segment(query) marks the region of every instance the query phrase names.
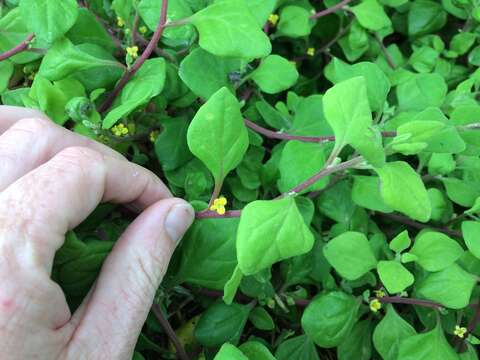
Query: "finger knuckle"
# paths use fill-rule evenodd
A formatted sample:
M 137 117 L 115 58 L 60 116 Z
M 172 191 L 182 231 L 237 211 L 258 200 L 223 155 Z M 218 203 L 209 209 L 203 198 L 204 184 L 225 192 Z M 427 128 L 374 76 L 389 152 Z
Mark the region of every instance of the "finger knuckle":
M 68 147 L 59 152 L 52 161 L 54 166 L 58 166 L 65 171 L 84 174 L 87 171 L 93 169 L 101 169 L 104 161 L 103 155 L 100 153 L 87 147 L 73 146 L 75 147 Z
M 44 118 L 40 117 L 33 117 L 31 118 L 25 118 L 20 120 L 12 126 L 11 130 L 29 134 L 37 136 L 42 133 L 50 129 L 55 125 L 50 121 Z

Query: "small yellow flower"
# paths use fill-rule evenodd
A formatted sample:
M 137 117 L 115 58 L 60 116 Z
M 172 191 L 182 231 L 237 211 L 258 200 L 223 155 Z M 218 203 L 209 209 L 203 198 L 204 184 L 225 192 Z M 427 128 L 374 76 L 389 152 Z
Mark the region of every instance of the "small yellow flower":
M 224 197 L 222 196 L 214 200 L 213 204 L 210 206 L 210 210 L 212 211 L 216 211 L 219 215 L 224 215 L 226 211 L 225 208 L 225 207 L 227 204 L 227 199 Z
M 307 50 L 307 55 L 312 56 L 312 58 L 315 54 L 315 48 L 311 47 L 310 46 Z
M 279 16 L 276 14 L 270 14 L 268 18 L 269 23 L 273 26 L 276 26 L 277 22 L 278 24 Z
M 149 134 L 149 140 L 153 143 L 155 142 L 158 137 L 159 133 L 159 131 L 157 130 L 153 131 Z
M 111 131 L 114 135 L 118 137 L 122 137 L 128 135 L 129 131 L 127 127 L 123 124 L 119 124 L 112 127 Z
M 139 50 L 137 46 L 132 46 L 134 47 L 127 47 L 126 50 L 127 54 L 133 59 L 136 59 L 138 56 L 138 50 Z
M 386 296 L 386 293 L 382 290 L 374 290 L 374 293 L 377 298 L 382 298 Z
M 146 26 L 142 26 L 139 28 L 139 32 L 142 34 L 145 34 L 148 30 Z
M 369 306 L 371 311 L 375 313 L 379 311 L 382 307 L 382 306 L 381 302 L 377 299 L 373 299 L 370 303 Z
M 455 327 L 454 334 L 460 338 L 464 338 L 464 337 L 467 332 L 467 328 L 456 325 Z
M 121 27 L 125 26 L 125 22 L 124 19 L 120 18 L 122 17 L 117 17 L 117 24 L 120 28 Z

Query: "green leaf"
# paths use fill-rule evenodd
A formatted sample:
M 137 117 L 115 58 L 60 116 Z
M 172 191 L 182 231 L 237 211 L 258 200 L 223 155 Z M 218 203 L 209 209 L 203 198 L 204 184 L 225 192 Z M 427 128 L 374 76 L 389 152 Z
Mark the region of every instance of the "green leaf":
M 377 266 L 377 261 L 368 241 L 364 234 L 357 232 L 346 232 L 330 240 L 323 248 L 323 253 L 328 261 L 341 276 L 348 280 L 356 280 Z
M 290 133 L 296 135 L 314 136 L 331 135 L 333 131 L 325 119 L 323 107 L 323 96 L 319 95 L 312 95 L 305 98 L 300 98 L 298 103 L 295 109 L 295 113 L 291 127 Z M 315 118 L 315 122 L 311 120 Z
M 38 104 L 38 108 L 48 115 L 53 120 L 58 124 L 62 125 L 67 121 L 68 117 L 65 108 L 70 99 L 76 97 L 81 97 L 85 95 L 82 85 L 77 81 L 71 78 L 58 81 L 53 83 L 39 75 L 37 75 L 33 83 L 28 96 Z
M 165 28 L 162 35 L 162 42 L 173 47 L 188 47 L 195 40 L 195 28 L 190 24 L 183 24 L 185 25 Z M 161 7 L 162 3 L 161 1 L 153 0 L 141 0 L 138 6 L 138 12 L 140 16 L 151 31 L 155 31 L 160 20 Z M 182 20 L 191 16 L 193 12 L 188 0 L 176 0 L 169 2 L 167 10 L 167 17 L 168 21 L 173 21 Z
M 288 142 L 283 149 L 278 166 L 280 173 L 280 177 L 278 181 L 278 188 L 281 192 L 286 193 L 299 184 L 305 181 L 317 173 L 323 168 L 325 164 L 324 145 L 316 143 L 308 143 L 294 140 Z M 324 177 L 301 192 L 301 194 L 322 189 L 329 183 L 329 177 Z
M 271 353 L 266 346 L 261 343 L 257 341 L 249 341 L 242 344 L 239 348 L 247 357 L 248 359 L 263 360 L 277 360 Z
M 190 151 L 204 163 L 214 176 L 216 184 L 220 184 L 228 173 L 236 167 L 240 162 L 245 154 L 249 143 L 247 130 L 244 124 L 238 101 L 231 93 L 228 89 L 224 87 L 216 92 L 197 112 L 189 127 L 187 135 L 187 140 Z
M 432 48 L 428 46 L 421 46 L 423 47 L 416 48 L 410 58 L 409 63 L 417 72 L 422 73 L 428 73 L 432 71 L 435 67 L 438 62 L 439 52 Z
M 316 298 L 308 305 L 303 314 L 301 321 L 302 327 L 306 334 L 319 346 L 325 348 L 329 348 L 337 346 L 343 342 L 352 329 L 356 321 L 359 304 L 354 297 L 343 292 L 336 291 L 321 295 Z
M 109 129 L 122 118 L 127 116 L 136 109 L 141 106 L 146 104 L 150 99 L 158 95 L 162 92 L 165 83 L 166 75 L 166 64 L 164 58 L 154 58 L 146 61 L 124 88 L 121 93 L 120 104 L 111 110 L 103 120 L 103 129 Z
M 432 231 L 428 231 L 418 235 L 410 252 L 417 257 L 416 262 L 426 270 L 432 272 L 443 270 L 451 265 L 460 258 L 464 251 L 460 245 L 454 240 L 442 233 Z
M 316 204 L 321 214 L 326 216 L 342 224 L 349 224 L 353 218 L 356 208 L 355 204 L 351 201 L 351 188 L 348 181 L 340 181 L 330 188 L 323 191 L 317 199 Z
M 366 133 L 366 131 L 372 123 L 371 111 L 368 100 L 365 78 L 361 77 L 356 77 L 343 81 L 337 84 L 326 92 L 323 98 L 324 110 L 326 119 L 332 128 L 335 136 L 335 147 L 340 150 L 344 145 L 349 144 L 355 147 L 355 142 Z
M 443 27 L 446 23 L 447 15 L 440 3 L 429 0 L 419 0 L 412 2 L 408 15 L 407 23 L 408 31 L 409 36 L 418 36 L 428 34 L 436 31 Z
M 187 163 L 192 157 L 187 145 L 186 136 L 189 123 L 186 118 L 180 117 L 182 118 L 174 118 L 162 119 L 161 122 L 163 129 L 161 133 L 155 141 L 155 153 L 161 165 L 163 170 L 168 171 L 173 170 Z
M 389 261 L 379 261 L 377 265 L 377 269 L 380 279 L 388 292 L 392 294 L 400 293 L 408 287 L 414 283 L 414 276 L 400 263 L 394 260 Z
M 440 323 L 438 323 L 436 327 L 430 331 L 425 333 L 411 336 L 404 339 L 400 342 L 398 355 L 398 359 L 407 360 L 458 360 L 458 356 L 446 340 Z
M 223 298 L 224 302 L 229 305 L 231 304 L 236 294 L 237 290 L 240 285 L 243 275 L 239 267 L 237 266 L 234 270 L 232 275 L 230 279 L 226 282 L 224 289 L 224 293 Z
M 276 6 L 276 0 L 246 0 L 247 4 L 253 16 L 256 18 L 259 25 L 262 26 L 265 24 L 269 16 L 274 10 Z
M 392 24 L 389 18 L 386 14 L 382 6 L 375 0 L 363 0 L 360 4 L 352 7 L 351 10 L 355 15 L 358 21 L 363 27 L 372 31 L 378 31 L 384 28 L 392 26 Z
M 5 52 L 10 50 L 15 47 L 26 39 L 29 31 L 20 13 L 20 9 L 16 7 L 4 15 L 0 20 L 0 51 Z M 41 57 L 43 55 L 30 52 L 23 51 L 10 58 L 11 62 L 22 64 L 28 63 Z M 47 45 L 41 43 L 38 45 Z
M 211 53 L 218 56 L 240 57 L 251 59 L 264 57 L 271 53 L 271 45 L 269 40 L 252 14 L 243 0 L 220 0 L 193 15 L 191 20 L 197 29 L 200 37 L 199 43 L 202 48 Z
M 121 18 L 128 23 L 129 21 L 133 5 L 133 1 L 131 0 L 113 0 L 112 3 L 111 7 L 115 12 L 117 16 Z M 129 26 L 129 24 L 126 25 Z
M 438 272 L 428 274 L 425 278 L 421 279 L 416 285 L 416 292 L 420 297 L 435 301 L 440 303 L 446 307 L 454 309 L 461 309 L 468 306 L 472 291 L 478 279 L 473 275 L 467 272 L 455 264 L 454 264 Z
M 410 238 L 407 230 L 404 230 L 396 236 L 395 237 L 389 244 L 390 249 L 396 253 L 400 253 L 410 247 L 411 243 L 411 239 Z
M 260 307 L 256 307 L 250 312 L 249 319 L 256 328 L 261 330 L 268 331 L 272 330 L 275 328 L 275 324 L 271 316 L 270 315 L 264 308 Z
M 361 62 L 351 65 L 348 64 L 337 58 L 334 58 L 325 68 L 325 75 L 331 82 L 335 84 L 355 77 L 362 76 L 366 79 L 367 94 L 372 111 L 382 111 L 385 104 L 387 96 L 390 90 L 390 82 L 388 78 L 378 65 L 370 62 Z
M 461 226 L 463 237 L 466 245 L 469 250 L 476 258 L 480 259 L 480 222 L 476 221 L 464 221 Z
M 60 1 L 54 0 L 21 0 L 19 6 L 23 18 L 28 19 L 27 26 L 31 32 L 35 33 L 38 38 L 47 42 L 52 43 L 64 35 L 75 23 L 78 15 L 78 6 L 76 0 L 64 0 Z
M 443 104 L 447 93 L 447 86 L 443 77 L 437 74 L 416 74 L 410 76 L 408 80 L 398 85 L 397 90 L 397 94 L 399 109 L 403 111 L 421 111 L 430 106 L 439 107 Z
M 219 351 L 214 358 L 214 360 L 249 360 L 249 358 L 247 357 L 237 348 L 235 346 L 228 343 L 224 343 L 226 344 L 223 344 Z
M 205 219 L 195 222 L 183 238 L 180 250 L 180 266 L 178 272 L 178 277 L 184 281 L 213 289 L 221 290 L 230 278 L 236 266 L 235 236 L 238 223 L 238 219 L 234 218 L 219 220 L 213 219 Z
M 337 355 L 339 360 L 349 360 L 353 359 L 360 360 L 370 360 L 372 353 L 372 345 L 371 336 L 372 328 L 371 319 L 366 319 L 355 324 L 349 336 L 337 347 Z
M 309 18 L 311 14 L 304 8 L 299 6 L 290 5 L 282 8 L 279 15 L 280 19 L 277 28 L 277 33 L 280 35 L 286 36 L 294 38 L 301 37 L 309 35 L 311 30 Z
M 227 305 L 220 302 L 212 305 L 203 313 L 199 320 L 194 332 L 195 337 L 199 342 L 201 344 L 208 347 L 218 346 L 226 342 L 237 343 L 242 333 L 250 311 L 248 306 L 236 304 Z
M 464 207 L 470 207 L 474 205 L 475 201 L 480 195 L 480 182 L 476 181 L 461 180 L 456 178 L 442 178 L 441 180 L 444 186 L 449 199 L 455 203 L 460 205 Z
M 5 61 L 0 62 L 0 93 L 2 93 L 9 88 L 8 87 L 8 86 L 10 79 L 14 72 L 14 67 L 12 62 L 7 60 L 3 60 Z
M 260 200 L 250 203 L 243 209 L 237 233 L 237 254 L 239 267 L 245 275 L 252 275 L 278 261 L 306 253 L 313 247 L 314 237 L 306 225 L 292 197 L 287 197 L 283 199 L 267 201 Z
M 184 58 L 180 66 L 179 74 L 184 83 L 197 95 L 205 99 L 209 99 L 212 95 L 223 87 L 226 87 L 233 91 L 233 88 L 229 78 L 230 73 L 240 68 L 240 61 L 235 59 L 226 58 L 222 58 L 211 54 L 201 48 L 197 48 Z
M 377 350 L 384 360 L 397 360 L 400 342 L 405 339 L 409 338 L 412 336 L 416 335 L 414 328 L 400 316 L 397 313 L 392 305 L 387 305 L 387 309 L 386 314 L 376 327 L 373 334 L 373 342 L 376 350 Z
M 116 46 L 108 32 L 105 29 L 92 12 L 85 8 L 80 8 L 79 11 L 77 20 L 71 29 L 66 33 L 66 37 L 74 44 L 81 44 L 86 43 L 95 44 L 104 48 L 110 52 L 114 51 Z
M 370 47 L 369 42 L 370 41 L 369 36 L 367 32 L 359 23 L 356 19 L 354 19 L 349 31 L 348 34 L 341 38 L 338 42 L 344 53 L 348 61 L 353 62 L 359 59 Z
M 378 177 L 374 176 L 354 176 L 353 179 L 352 194 L 351 194 L 353 202 L 359 206 L 363 207 L 370 210 L 377 211 L 385 213 L 389 213 L 393 211 L 390 207 L 387 206 L 381 196 L 380 191 L 380 182 Z
M 74 45 L 67 39 L 61 39 L 55 43 L 53 47 L 48 51 L 42 62 L 39 70 L 39 74 L 52 81 L 59 80 L 75 73 L 91 69 L 112 67 L 121 68 L 120 64 L 112 58 L 112 60 L 107 60 L 96 57 L 82 50 L 78 47 Z
M 280 344 L 274 356 L 279 360 L 319 360 L 318 354 L 314 344 L 308 336 L 304 335 L 299 336 L 288 339 Z
M 400 211 L 413 219 L 423 222 L 427 222 L 430 218 L 431 214 L 431 206 L 428 194 L 420 177 L 406 162 L 398 161 L 387 163 L 383 168 L 374 168 L 380 178 L 381 188 L 381 195 L 386 204 L 396 211 Z
M 414 120 L 401 125 L 397 129 L 397 136 L 393 141 L 400 144 L 409 143 L 425 143 L 424 151 L 439 153 L 459 153 L 464 151 L 466 146 L 455 127 L 450 125 L 447 121 L 443 121 L 444 117 L 442 113 L 438 114 L 441 116 L 440 121 L 433 121 L 424 119 L 423 116 L 429 117 L 429 110 L 438 111 L 433 108 L 430 108 L 419 114 L 414 119 Z M 393 148 L 395 149 L 399 145 L 394 144 Z M 404 141 L 396 140 L 404 137 Z
M 270 94 L 274 94 L 285 90 L 291 87 L 297 82 L 299 75 L 295 65 L 291 63 L 286 59 L 277 55 L 269 55 L 268 57 L 264 58 L 258 68 L 251 73 L 251 78 L 260 88 L 264 92 Z

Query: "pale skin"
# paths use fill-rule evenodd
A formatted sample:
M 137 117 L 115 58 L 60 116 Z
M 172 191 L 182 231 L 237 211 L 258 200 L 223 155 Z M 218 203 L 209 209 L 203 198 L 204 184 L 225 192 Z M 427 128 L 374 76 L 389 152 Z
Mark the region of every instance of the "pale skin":
M 109 148 L 56 125 L 39 111 L 0 105 L 0 344 L 1 358 L 5 360 L 30 359 L 132 359 L 134 346 L 152 304 L 155 293 L 163 277 L 174 249 L 194 219 L 194 212 L 190 205 L 181 199 L 175 198 L 157 176 L 148 170 L 127 161 L 123 156 Z M 102 202 L 122 203 L 138 210 L 139 214 L 119 239 L 104 264 L 95 284 L 80 307 L 72 315 L 60 287 L 50 279 L 54 254 L 62 245 L 67 231 L 76 227 Z

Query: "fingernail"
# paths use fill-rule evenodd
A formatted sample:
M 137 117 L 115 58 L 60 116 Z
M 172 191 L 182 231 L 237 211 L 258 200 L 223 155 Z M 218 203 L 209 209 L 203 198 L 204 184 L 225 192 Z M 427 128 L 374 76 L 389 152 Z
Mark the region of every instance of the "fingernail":
M 165 227 L 166 231 L 172 240 L 178 243 L 181 239 L 187 230 L 193 222 L 195 214 L 193 209 L 191 205 L 187 203 L 175 205 L 171 208 L 166 218 L 165 223 Z

